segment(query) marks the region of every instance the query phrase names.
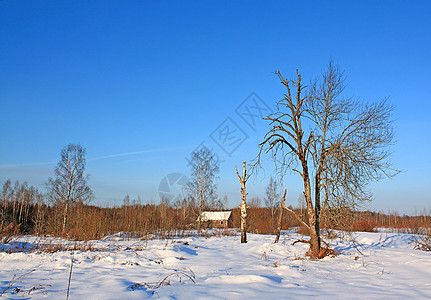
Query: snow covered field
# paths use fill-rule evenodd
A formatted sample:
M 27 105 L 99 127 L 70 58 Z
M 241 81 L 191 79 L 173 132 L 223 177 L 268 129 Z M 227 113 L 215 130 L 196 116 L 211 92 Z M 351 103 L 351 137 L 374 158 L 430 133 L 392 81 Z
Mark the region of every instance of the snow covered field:
M 193 299 L 245 299 L 308 298 L 317 297 L 323 299 L 370 299 L 431 298 L 431 253 L 412 249 L 411 235 L 387 233 L 355 233 L 356 241 L 362 245 L 358 248 L 362 254 L 347 241 L 329 240 L 335 249 L 340 252 L 340 256 L 313 261 L 303 257 L 308 245 L 302 244 L 290 245 L 299 235 L 291 233 L 282 236 L 279 244 L 273 244 L 274 236 L 249 234 L 247 244 L 240 244 L 240 236 L 189 237 L 166 240 L 126 240 L 113 236 L 100 241 L 91 241 L 92 251 L 73 251 L 74 260 L 70 288 L 70 299 L 133 299 L 152 298 Z M 42 253 L 35 251 L 5 253 L 5 247 L 31 247 L 35 244 L 55 244 L 61 241 L 55 239 L 30 237 L 21 237 L 4 246 L 0 256 L 0 293 L 4 290 L 3 298 L 22 299 L 65 299 L 69 279 L 72 251 L 60 251 L 52 253 Z

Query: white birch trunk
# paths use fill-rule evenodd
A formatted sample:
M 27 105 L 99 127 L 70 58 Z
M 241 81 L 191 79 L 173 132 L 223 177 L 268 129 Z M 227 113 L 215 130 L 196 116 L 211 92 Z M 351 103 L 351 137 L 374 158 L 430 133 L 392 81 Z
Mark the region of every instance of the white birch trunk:
M 247 197 L 246 188 L 246 180 L 247 182 L 248 178 L 246 175 L 246 163 L 244 160 L 243 165 L 243 174 L 242 178 L 239 174 L 237 168 L 236 171 L 241 184 L 241 190 L 242 200 L 240 208 L 241 216 L 241 243 L 246 243 L 247 241 L 246 232 L 247 234 L 247 214 L 246 195 Z

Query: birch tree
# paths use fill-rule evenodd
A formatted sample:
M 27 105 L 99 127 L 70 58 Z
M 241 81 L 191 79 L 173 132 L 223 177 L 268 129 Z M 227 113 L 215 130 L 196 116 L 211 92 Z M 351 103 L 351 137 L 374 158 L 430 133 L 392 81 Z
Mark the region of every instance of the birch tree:
M 1 215 L 0 232 L 6 224 L 8 215 L 7 213 L 7 209 L 9 205 L 10 199 L 11 198 L 12 198 L 13 189 L 12 188 L 12 184 L 10 179 L 9 179 L 3 184 L 1 204 L 2 206 L 1 211 Z
M 247 241 L 246 233 L 247 231 L 247 209 L 246 196 L 248 195 L 246 192 L 246 183 L 250 176 L 246 174 L 246 161 L 244 161 L 243 164 L 243 172 L 241 177 L 236 166 L 235 167 L 237 176 L 238 176 L 241 186 L 241 193 L 242 199 L 240 209 L 241 227 L 241 243 L 246 243 Z
M 270 209 L 272 219 L 274 219 L 275 212 L 276 208 L 279 204 L 278 183 L 272 178 L 274 177 L 270 177 L 270 180 L 266 188 L 265 202 L 266 206 Z
M 282 223 L 283 213 L 285 206 L 285 200 L 287 191 L 285 188 L 284 194 L 282 198 L 281 204 L 281 208 L 279 212 L 277 223 L 276 236 L 274 243 L 278 243 L 281 233 Z
M 303 85 L 301 74 L 297 71 L 296 80 L 285 79 L 279 71 L 275 72 L 285 89 L 284 98 L 279 101 L 276 112 L 264 118 L 270 123 L 270 129 L 263 139 L 256 164 L 259 165 L 262 154 L 270 154 L 281 177 L 288 172 L 299 175 L 302 180 L 308 218 L 305 222 L 296 215 L 294 211 L 285 207 L 309 232 L 310 240 L 301 240 L 310 244 L 310 257 L 315 258 L 319 257 L 320 249 L 320 218 L 322 205 L 328 209 L 336 207 L 347 207 L 356 208 L 360 203 L 371 199 L 371 193 L 366 189 L 369 182 L 397 175 L 397 171 L 392 169 L 388 147 L 393 141 L 393 129 L 391 117 L 392 107 L 384 100 L 371 104 L 359 102 L 344 96 L 345 78 L 343 71 L 329 62 L 328 68 L 308 86 Z
M 80 144 L 70 144 L 61 150 L 61 158 L 55 170 L 55 178 L 49 178 L 47 184 L 48 196 L 51 202 L 59 205 L 63 207 L 63 215 L 62 230 L 63 234 L 66 232 L 68 215 L 71 206 L 72 206 L 79 202 L 84 203 L 91 201 L 94 197 L 93 192 L 88 185 L 89 175 L 85 176 L 84 174 L 86 161 L 85 157 L 86 151 Z
M 201 231 L 201 220 L 202 212 L 212 204 L 217 197 L 217 186 L 215 181 L 219 170 L 219 164 L 211 151 L 207 147 L 203 147 L 192 153 L 190 162 L 191 170 L 191 179 L 186 187 L 189 196 L 197 202 L 198 207 L 197 228 L 199 234 Z

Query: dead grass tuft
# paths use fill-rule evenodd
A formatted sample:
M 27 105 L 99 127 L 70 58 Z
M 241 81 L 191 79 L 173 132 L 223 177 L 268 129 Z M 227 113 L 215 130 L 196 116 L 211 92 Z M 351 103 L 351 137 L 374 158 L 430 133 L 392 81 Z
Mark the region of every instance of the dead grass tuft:
M 328 256 L 333 258 L 334 257 L 339 255 L 339 252 L 336 251 L 332 249 L 325 247 L 321 247 L 320 251 L 318 255 L 318 258 L 321 259 Z M 308 250 L 305 255 L 308 257 L 312 257 L 311 250 Z
M 132 291 L 144 288 L 147 289 L 152 292 L 153 296 L 156 293 L 155 290 L 163 286 L 168 286 L 172 285 L 172 282 L 173 278 L 177 278 L 179 283 L 182 284 L 184 280 L 185 279 L 192 282 L 192 283 L 196 284 L 196 277 L 193 271 L 189 268 L 182 271 L 177 270 L 161 279 L 160 281 L 154 282 L 148 282 L 136 283 L 130 286 L 129 287 L 128 289 Z
M 426 251 L 431 251 L 431 228 L 425 228 L 422 230 L 422 234 L 417 234 L 413 236 L 414 249 L 416 249 Z
M 202 232 L 202 236 L 207 239 L 211 237 L 216 237 L 231 236 L 235 236 L 237 235 L 237 231 L 233 229 L 232 229 L 224 228 L 226 229 L 221 229 L 206 231 Z

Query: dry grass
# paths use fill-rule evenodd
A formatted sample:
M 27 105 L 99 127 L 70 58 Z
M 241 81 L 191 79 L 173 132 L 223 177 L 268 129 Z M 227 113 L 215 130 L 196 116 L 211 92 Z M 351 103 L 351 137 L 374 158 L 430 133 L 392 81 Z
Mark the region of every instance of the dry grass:
M 318 258 L 321 259 L 328 256 L 329 257 L 334 257 L 340 254 L 336 251 L 332 249 L 325 247 L 321 247 L 320 251 L 318 255 Z M 304 254 L 308 257 L 312 257 L 311 252 L 311 250 L 309 250 Z
M 71 242 L 63 243 L 36 243 L 32 244 L 24 243 L 17 243 L 5 249 L 4 252 L 9 253 L 17 253 L 21 252 L 32 253 L 53 253 L 67 251 L 80 251 L 84 252 L 91 251 L 100 251 L 105 249 L 100 249 L 95 247 L 91 242 Z
M 269 253 L 265 252 L 267 251 L 262 251 L 261 259 L 264 260 L 268 260 L 269 258 Z
M 420 250 L 427 251 L 431 251 L 431 227 L 429 228 L 425 228 L 423 229 L 421 234 L 415 234 L 413 237 L 414 248 Z
M 235 229 L 223 228 L 224 229 L 219 229 L 203 230 L 201 234 L 203 237 L 207 238 L 216 237 L 231 236 L 235 236 L 239 233 Z
M 127 288 L 131 291 L 142 289 L 146 289 L 150 291 L 153 295 L 157 292 L 155 290 L 163 286 L 168 286 L 173 284 L 172 279 L 176 278 L 181 285 L 184 280 L 190 281 L 196 285 L 196 277 L 193 271 L 189 268 L 182 271 L 176 270 L 166 276 L 160 280 L 155 282 L 148 282 L 136 283 L 132 285 Z
M 7 291 L 11 290 L 13 291 L 11 292 L 16 294 L 24 291 L 25 293 L 25 291 L 16 286 L 21 283 L 28 275 L 37 270 L 35 269 L 33 269 L 21 275 L 17 276 L 17 274 L 14 274 L 12 278 L 3 290 L 1 291 L 0 296 L 0 297 L 4 295 Z

